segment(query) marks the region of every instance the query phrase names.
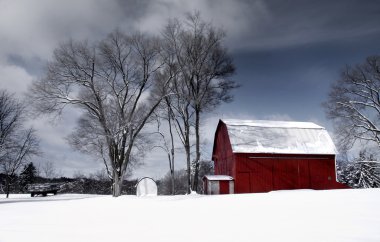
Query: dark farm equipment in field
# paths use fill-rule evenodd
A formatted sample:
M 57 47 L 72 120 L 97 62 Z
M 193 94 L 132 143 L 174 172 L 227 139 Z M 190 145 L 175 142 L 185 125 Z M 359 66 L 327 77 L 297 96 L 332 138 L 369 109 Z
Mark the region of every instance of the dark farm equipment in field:
M 28 185 L 28 189 L 26 190 L 31 193 L 31 197 L 33 197 L 36 195 L 48 196 L 47 195 L 48 193 L 56 195 L 59 189 L 60 189 L 60 185 L 58 184 L 46 183 L 44 184 L 32 184 Z

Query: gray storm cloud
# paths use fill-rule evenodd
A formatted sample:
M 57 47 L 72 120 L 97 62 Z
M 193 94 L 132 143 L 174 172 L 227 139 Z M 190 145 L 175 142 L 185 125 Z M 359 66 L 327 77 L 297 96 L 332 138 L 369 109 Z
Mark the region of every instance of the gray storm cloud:
M 141 31 L 158 35 L 169 18 L 182 18 L 187 12 L 200 11 L 203 18 L 226 30 L 226 45 L 234 53 L 278 49 L 330 41 L 344 41 L 367 37 L 380 32 L 379 23 L 379 6 L 378 1 L 345 0 L 337 1 L 314 1 L 296 0 L 292 1 L 250 0 L 87 0 L 78 1 L 74 0 L 57 1 L 47 0 L 0 0 L 0 89 L 6 89 L 21 97 L 31 82 L 42 74 L 44 65 L 50 58 L 55 47 L 60 43 L 70 39 L 97 41 L 105 37 L 108 33 L 117 28 L 127 32 Z M 69 175 L 76 169 L 81 169 L 87 165 L 98 168 L 92 158 L 73 152 L 63 139 L 70 133 L 75 125 L 75 117 L 79 117 L 76 111 L 68 110 L 61 119 L 71 121 L 53 127 L 46 119 L 35 119 L 33 125 L 37 128 L 43 143 L 47 159 L 52 159 L 63 167 L 75 167 L 64 172 Z M 148 168 L 153 174 L 156 170 L 165 170 L 166 161 L 162 161 L 162 153 L 147 157 Z M 222 113 L 215 112 L 205 125 L 207 137 L 213 136 L 213 127 Z M 233 114 L 224 118 L 237 116 Z
M 46 60 L 50 57 L 53 49 L 61 42 L 70 38 L 79 39 L 99 40 L 117 27 L 126 31 L 141 31 L 159 34 L 168 18 L 183 17 L 187 12 L 201 11 L 202 17 L 223 28 L 227 33 L 227 43 L 231 49 L 249 49 L 276 48 L 291 45 L 322 41 L 339 38 L 351 38 L 380 31 L 377 25 L 376 1 L 369 1 L 362 5 L 358 0 L 338 1 L 298 1 L 286 2 L 255 0 L 248 1 L 240 0 L 236 1 L 226 0 L 144 0 L 140 1 L 132 0 L 87 0 L 77 1 L 73 0 L 61 1 L 39 0 L 34 1 L 24 0 L 15 1 L 9 0 L 2 0 L 0 4 L 0 61 L 4 64 L 9 55 L 16 54 L 29 59 L 36 57 Z

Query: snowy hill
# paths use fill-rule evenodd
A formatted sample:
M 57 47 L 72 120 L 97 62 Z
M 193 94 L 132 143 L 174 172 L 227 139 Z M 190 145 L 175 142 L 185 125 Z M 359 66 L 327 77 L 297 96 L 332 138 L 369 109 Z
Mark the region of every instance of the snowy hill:
M 114 198 L 110 196 L 82 195 L 61 195 L 46 197 L 31 198 L 26 195 L 11 195 L 12 199 L 6 199 L 1 194 L 0 201 L 0 242 L 37 242 L 112 241 L 182 241 L 186 242 L 201 241 L 230 241 L 329 241 L 333 242 L 364 241 L 380 241 L 380 189 L 364 189 L 362 190 L 338 190 L 318 191 L 308 190 L 271 192 L 262 194 L 253 194 L 206 196 L 201 195 L 145 197 L 125 196 Z

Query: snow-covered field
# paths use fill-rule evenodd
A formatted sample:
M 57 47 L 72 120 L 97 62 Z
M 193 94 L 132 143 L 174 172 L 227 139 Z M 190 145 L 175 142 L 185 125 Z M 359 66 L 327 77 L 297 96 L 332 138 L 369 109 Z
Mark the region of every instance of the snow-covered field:
M 58 242 L 63 241 L 67 242 L 128 241 L 176 241 L 193 242 L 198 241 L 217 242 L 260 241 L 329 241 L 333 242 L 364 241 L 380 241 L 380 189 L 367 189 L 365 190 L 340 190 L 318 191 L 307 190 L 291 191 L 282 191 L 260 194 L 205 196 L 201 195 L 145 197 L 125 196 L 114 198 L 110 196 L 78 195 L 62 195 L 32 198 L 27 195 L 12 195 L 9 200 L 0 195 L 0 242 Z

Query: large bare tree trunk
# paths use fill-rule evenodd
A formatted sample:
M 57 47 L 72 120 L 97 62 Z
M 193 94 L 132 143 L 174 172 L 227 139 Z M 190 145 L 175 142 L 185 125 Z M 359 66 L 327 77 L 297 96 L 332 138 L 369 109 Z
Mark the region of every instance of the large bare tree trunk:
M 174 170 L 172 170 L 171 173 L 171 194 L 174 195 L 175 195 L 175 177 Z
M 6 198 L 9 198 L 10 188 L 10 179 L 8 176 L 6 179 Z
M 198 108 L 195 111 L 195 116 L 196 120 L 195 125 L 196 143 L 196 150 L 195 167 L 193 187 L 192 189 L 195 191 L 198 191 L 198 181 L 199 171 L 200 153 L 200 112 Z
M 187 187 L 187 193 L 190 194 L 191 192 L 191 168 L 190 151 L 190 147 L 189 140 L 186 140 L 185 147 L 186 156 L 187 162 L 187 175 L 188 179 L 187 184 L 188 182 Z
M 172 129 L 171 117 L 171 113 L 170 104 L 168 104 L 168 121 L 170 137 L 171 144 L 171 148 L 170 152 L 171 156 L 169 155 L 170 168 L 171 176 L 171 194 L 174 195 L 175 195 L 175 173 L 174 175 L 175 169 L 175 156 L 174 147 L 175 149 L 174 143 L 174 139 Z
M 191 192 L 191 158 L 190 139 L 190 126 L 188 122 L 189 118 L 188 119 L 189 115 L 187 109 L 185 113 L 186 115 L 186 120 L 184 130 L 185 128 L 185 138 L 184 143 L 186 155 L 187 163 L 187 170 L 188 182 L 187 191 L 189 195 Z
M 119 175 L 117 171 L 114 171 L 114 175 L 112 191 L 112 195 L 113 197 L 117 197 L 121 195 L 123 180 Z

